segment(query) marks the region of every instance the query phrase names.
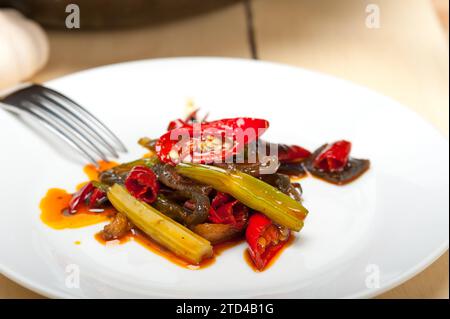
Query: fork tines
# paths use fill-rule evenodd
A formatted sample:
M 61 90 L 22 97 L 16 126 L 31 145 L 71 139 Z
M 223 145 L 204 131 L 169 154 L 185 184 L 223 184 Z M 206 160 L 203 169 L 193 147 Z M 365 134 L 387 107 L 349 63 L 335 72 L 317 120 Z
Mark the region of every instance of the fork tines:
M 63 139 L 79 152 L 90 162 L 97 165 L 99 159 L 107 161 L 109 157 L 117 158 L 119 152 L 125 152 L 127 151 L 124 145 L 119 139 L 109 128 L 83 107 L 69 98 L 54 90 L 40 85 L 31 85 L 15 92 L 9 95 L 1 101 L 0 105 L 12 112 L 29 115 L 36 119 L 46 127 Z

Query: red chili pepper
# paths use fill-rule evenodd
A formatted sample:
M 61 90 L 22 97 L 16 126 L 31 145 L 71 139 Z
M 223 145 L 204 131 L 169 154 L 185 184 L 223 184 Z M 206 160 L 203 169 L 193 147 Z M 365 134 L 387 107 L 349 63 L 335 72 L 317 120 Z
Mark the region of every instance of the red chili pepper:
M 170 131 L 175 129 L 184 127 L 189 126 L 186 122 L 181 119 L 177 119 L 175 120 L 170 122 L 168 126 L 167 130 Z
M 295 145 L 291 145 L 279 144 L 278 149 L 278 159 L 280 162 L 289 163 L 299 162 L 304 160 L 310 156 L 311 152 L 299 146 Z
M 244 205 L 229 195 L 221 192 L 217 192 L 216 196 L 212 200 L 208 218 L 210 222 L 218 224 L 228 224 L 232 225 L 238 229 L 242 229 L 245 227 L 248 217 L 248 208 Z
M 95 187 L 92 182 L 89 182 L 78 191 L 78 192 L 74 194 L 69 204 L 69 214 L 75 214 L 80 206 L 84 203 L 87 207 L 92 208 L 96 208 L 104 202 L 106 198 L 106 193 L 100 189 Z
M 98 188 L 95 188 L 92 192 L 89 199 L 89 205 L 88 203 L 89 208 L 96 208 L 100 206 L 106 199 L 107 198 L 106 193 L 102 190 Z
M 261 213 L 255 213 L 250 217 L 247 229 L 246 230 L 246 239 L 249 246 L 249 253 L 257 269 L 260 270 L 264 269 L 270 261 L 280 250 L 287 242 L 290 233 L 288 229 L 275 225 L 271 220 Z
M 198 123 L 191 126 L 186 126 L 171 130 L 160 137 L 155 147 L 157 154 L 162 162 L 176 164 L 185 161 L 205 164 L 215 162 L 223 162 L 225 159 L 237 154 L 243 150 L 245 145 L 255 140 L 264 133 L 269 126 L 268 121 L 260 119 L 246 118 L 235 118 L 203 123 Z
M 347 165 L 352 146 L 350 142 L 343 140 L 330 144 L 329 144 L 315 159 L 313 164 L 315 168 L 330 172 L 342 171 L 345 167 Z
M 153 171 L 147 167 L 143 166 L 135 166 L 130 172 L 127 177 L 125 181 L 125 188 L 129 191 L 131 195 L 147 203 L 153 203 L 157 198 L 159 190 L 159 184 L 157 180 L 157 177 Z
M 69 213 L 71 214 L 75 214 L 80 205 L 85 202 L 88 197 L 94 189 L 93 183 L 89 182 L 84 186 L 76 193 L 73 195 L 69 203 Z
M 221 192 L 217 192 L 217 193 L 214 197 L 211 202 L 211 208 L 212 206 L 215 210 L 216 209 L 221 206 L 234 199 L 229 195 L 225 193 Z

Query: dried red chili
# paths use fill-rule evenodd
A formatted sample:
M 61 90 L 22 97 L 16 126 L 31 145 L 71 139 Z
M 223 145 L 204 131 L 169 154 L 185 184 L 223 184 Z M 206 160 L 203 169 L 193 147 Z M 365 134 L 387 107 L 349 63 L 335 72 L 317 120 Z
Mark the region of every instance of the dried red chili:
M 222 162 L 226 159 L 241 152 L 247 144 L 255 140 L 264 133 L 269 126 L 268 121 L 260 119 L 246 118 L 234 118 L 204 123 L 197 123 L 192 126 L 188 125 L 171 130 L 160 137 L 155 147 L 157 155 L 162 162 L 176 164 L 185 161 L 205 164 L 215 162 Z
M 221 192 L 217 192 L 211 202 L 211 207 L 215 208 L 215 209 L 219 207 L 232 200 L 234 199 L 229 195 L 225 193 Z
M 248 208 L 237 200 L 226 194 L 219 191 L 212 201 L 208 218 L 209 221 L 216 224 L 228 224 L 233 226 L 238 229 L 243 229 L 247 223 L 248 215 Z
M 125 187 L 134 197 L 147 203 L 153 203 L 157 198 L 159 190 L 159 184 L 157 180 L 157 176 L 155 174 L 150 168 L 143 166 L 135 166 L 130 172 L 127 177 L 125 181 Z
M 71 201 L 69 203 L 69 208 L 68 210 L 70 214 L 75 214 L 81 205 L 84 204 L 89 208 L 97 208 L 106 201 L 107 197 L 105 192 L 99 188 L 94 186 L 93 182 L 89 182 L 84 186 L 76 193 L 72 197 Z
M 69 203 L 69 213 L 71 214 L 75 214 L 80 205 L 85 202 L 88 197 L 93 190 L 94 190 L 94 185 L 90 182 L 84 186 L 76 193 L 73 195 Z
M 92 192 L 89 199 L 89 207 L 92 208 L 97 208 L 103 204 L 107 199 L 106 193 L 102 190 L 98 188 L 95 188 Z
M 246 238 L 249 248 L 249 254 L 257 269 L 260 270 L 264 269 L 270 261 L 280 250 L 286 243 L 290 234 L 289 230 L 274 224 L 268 217 L 260 213 L 255 213 L 250 217 L 246 231 Z
M 323 170 L 329 172 L 333 172 L 342 171 L 346 166 L 348 162 L 352 144 L 346 140 L 342 140 L 328 145 L 314 160 L 313 164 L 315 168 Z

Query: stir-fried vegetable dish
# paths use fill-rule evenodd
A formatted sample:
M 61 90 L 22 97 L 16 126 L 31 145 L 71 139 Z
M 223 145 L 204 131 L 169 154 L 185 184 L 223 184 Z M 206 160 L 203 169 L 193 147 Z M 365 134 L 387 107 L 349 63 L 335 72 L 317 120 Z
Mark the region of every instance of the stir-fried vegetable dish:
M 343 140 L 324 145 L 312 153 L 301 146 L 270 143 L 261 138 L 269 127 L 269 122 L 263 119 L 247 118 L 234 118 L 211 121 L 199 119 L 195 111 L 185 119 L 178 119 L 170 122 L 166 132 L 156 139 L 142 138 L 138 142 L 149 152 L 135 161 L 119 164 L 109 163 L 106 168 L 97 168 L 98 175 L 72 195 L 58 191 L 50 191 L 41 203 L 42 220 L 59 229 L 84 226 L 91 223 L 80 221 L 81 216 L 88 216 L 97 222 L 110 221 L 97 235 L 105 242 L 121 240 L 133 234 L 140 234 L 190 265 L 198 265 L 214 256 L 217 245 L 233 241 L 246 240 L 247 251 L 255 269 L 262 272 L 288 243 L 291 238 L 303 228 L 308 212 L 303 203 L 303 193 L 299 178 L 311 175 L 337 185 L 342 185 L 351 182 L 368 170 L 371 163 L 367 160 L 355 159 L 350 156 L 352 146 L 350 142 Z M 57 204 L 50 204 L 49 194 L 59 194 Z M 49 217 L 49 209 L 55 214 Z

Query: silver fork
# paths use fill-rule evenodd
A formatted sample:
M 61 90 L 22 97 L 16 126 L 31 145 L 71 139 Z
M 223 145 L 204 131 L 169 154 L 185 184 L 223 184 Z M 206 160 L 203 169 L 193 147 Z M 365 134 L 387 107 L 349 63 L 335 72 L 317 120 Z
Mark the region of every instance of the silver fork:
M 25 84 L 7 93 L 2 99 L 0 95 L 0 107 L 16 114 L 30 116 L 38 121 L 48 129 L 68 143 L 72 147 L 80 153 L 90 163 L 97 165 L 99 160 L 108 161 L 109 157 L 116 158 L 119 156 L 118 152 L 127 152 L 126 148 L 117 136 L 104 124 L 83 107 L 71 99 L 52 89 L 36 84 Z

